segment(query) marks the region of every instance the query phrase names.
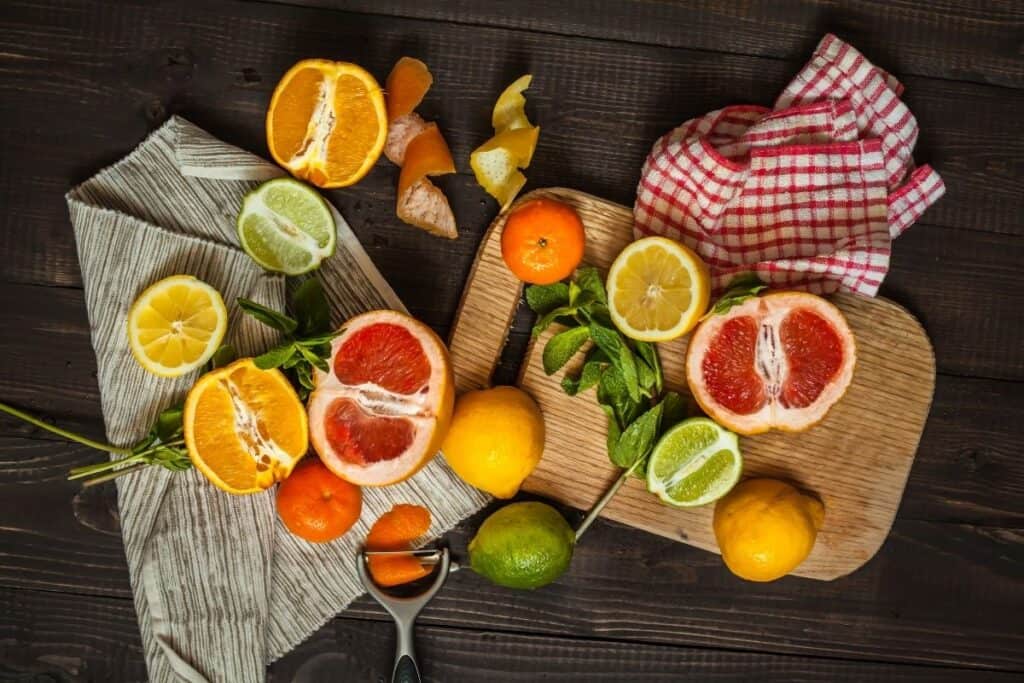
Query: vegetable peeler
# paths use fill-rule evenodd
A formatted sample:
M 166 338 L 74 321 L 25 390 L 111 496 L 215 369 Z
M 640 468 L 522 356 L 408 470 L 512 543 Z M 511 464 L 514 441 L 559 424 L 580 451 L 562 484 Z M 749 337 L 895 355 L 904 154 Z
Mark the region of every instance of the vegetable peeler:
M 397 641 L 392 683 L 420 683 L 421 679 L 414 653 L 413 634 L 415 620 L 422 609 L 441 588 L 450 572 L 458 569 L 459 565 L 451 560 L 448 548 L 428 548 L 419 550 L 379 551 L 362 551 L 357 557 L 357 572 L 368 593 L 390 613 L 396 623 Z M 410 595 L 397 595 L 385 592 L 373 581 L 368 568 L 368 558 L 377 555 L 407 555 L 415 557 L 427 565 L 435 565 L 432 583 L 421 592 Z

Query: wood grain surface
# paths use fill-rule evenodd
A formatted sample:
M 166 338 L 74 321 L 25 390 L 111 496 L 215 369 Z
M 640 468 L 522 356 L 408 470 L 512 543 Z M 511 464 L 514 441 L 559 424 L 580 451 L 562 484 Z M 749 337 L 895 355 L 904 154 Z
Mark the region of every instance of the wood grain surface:
M 850 573 L 868 561 L 882 545 L 895 517 L 931 404 L 935 380 L 934 354 L 927 335 L 913 316 L 893 302 L 852 295 L 831 297 L 847 318 L 857 343 L 857 365 L 849 391 L 820 424 L 800 434 L 769 433 L 741 439 L 745 475 L 785 478 L 818 495 L 826 506 L 826 520 L 811 554 L 793 574 L 828 581 Z M 541 355 L 545 343 L 558 330 L 550 329 L 529 346 L 518 382 L 540 405 L 547 429 L 544 457 L 523 488 L 584 510 L 592 506 L 620 471 L 608 461 L 605 444 L 607 419 L 590 392 L 568 398 L 559 386 L 563 373 L 578 373 L 582 354 L 553 377 L 544 373 Z M 487 230 L 465 288 L 449 344 L 458 388 L 463 391 L 488 385 L 521 298 L 522 284 L 507 269 L 501 257 L 501 235 L 507 212 Z M 711 524 L 712 505 L 683 510 L 661 504 L 637 478 L 620 491 L 602 514 L 631 526 L 717 552 Z M 606 271 L 617 254 L 632 240 L 632 210 L 572 189 L 538 189 L 518 199 L 510 210 L 535 198 L 550 198 L 572 205 L 582 217 L 586 233 L 585 263 Z M 658 345 L 667 385 L 692 401 L 685 383 L 686 338 Z
M 479 242 L 498 210 L 469 173 L 468 153 L 491 135 L 489 111 L 502 87 L 524 72 L 534 73 L 527 112 L 543 129 L 526 188 L 567 185 L 629 206 L 642 162 L 654 138 L 687 119 L 734 102 L 770 103 L 827 30 L 836 32 L 900 78 L 923 131 L 914 157 L 942 172 L 949 193 L 897 242 L 882 295 L 906 305 L 934 341 L 938 374 L 934 403 L 892 532 L 875 558 L 849 576 L 829 583 L 789 577 L 770 585 L 750 585 L 732 577 L 714 554 L 605 520 L 592 527 L 567 576 L 540 592 L 501 590 L 469 574 L 456 575 L 422 616 L 419 638 L 428 680 L 960 681 L 1017 680 L 1024 671 L 1024 517 L 1022 289 L 1018 284 L 1024 233 L 1024 137 L 1015 134 L 1024 100 L 1020 2 L 774 0 L 675 2 L 671 0 L 453 0 L 435 4 L 405 0 L 286 0 L 276 3 L 229 0 L 8 0 L 0 5 L 0 301 L 6 323 L 0 341 L 0 397 L 95 438 L 103 433 L 78 264 L 63 196 L 69 188 L 125 154 L 172 113 L 182 114 L 221 138 L 266 156 L 262 116 L 277 78 L 299 58 L 320 57 L 358 62 L 382 80 L 400 54 L 426 60 L 436 79 L 420 110 L 443 129 L 461 172 L 438 180 L 451 199 L 461 232 L 458 241 L 437 240 L 394 219 L 395 168 L 383 161 L 358 185 L 328 193 L 413 314 L 447 335 Z M 145 679 L 113 495 L 103 489 L 87 493 L 62 479 L 66 468 L 92 461 L 94 454 L 4 418 L 0 422 L 0 680 L 136 681 Z M 338 669 L 340 680 L 374 680 L 391 664 L 391 628 L 378 605 L 363 599 L 269 672 L 273 681 L 287 681 L 308 656 L 325 651 L 352 652 L 356 658 Z M 516 381 L 532 317 L 520 310 L 495 374 L 503 382 Z M 454 549 L 463 549 L 483 517 L 478 515 L 448 535 Z

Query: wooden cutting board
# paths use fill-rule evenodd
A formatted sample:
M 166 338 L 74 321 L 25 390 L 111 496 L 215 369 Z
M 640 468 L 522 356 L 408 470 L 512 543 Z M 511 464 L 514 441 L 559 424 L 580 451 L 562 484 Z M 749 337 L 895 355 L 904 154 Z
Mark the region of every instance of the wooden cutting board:
M 856 338 L 858 358 L 854 379 L 846 395 L 819 424 L 800 434 L 773 433 L 740 438 L 746 476 L 763 475 L 788 479 L 820 496 L 826 507 L 825 523 L 811 556 L 795 571 L 796 575 L 827 581 L 849 574 L 867 562 L 883 544 L 896 514 L 932 400 L 935 375 L 933 347 L 918 321 L 907 310 L 888 300 L 842 294 L 831 299 L 845 313 Z M 543 459 L 523 488 L 584 510 L 589 508 L 619 473 L 607 458 L 605 443 L 606 419 L 591 391 L 575 397 L 565 396 L 559 385 L 562 372 L 547 378 L 541 367 L 541 351 L 551 331 L 529 346 L 518 383 L 539 402 L 548 431 Z M 494 221 L 484 238 L 466 286 L 449 344 L 459 392 L 488 386 L 521 299 L 522 285 L 504 266 L 499 248 L 505 213 Z M 713 506 L 679 511 L 660 503 L 638 479 L 631 479 L 604 511 L 605 517 L 717 553 L 711 526 Z M 632 210 L 577 191 L 553 187 L 527 194 L 516 203 L 539 197 L 552 197 L 573 205 L 583 218 L 587 238 L 585 261 L 604 270 L 632 239 Z M 686 339 L 658 345 L 668 386 L 687 395 L 684 368 Z

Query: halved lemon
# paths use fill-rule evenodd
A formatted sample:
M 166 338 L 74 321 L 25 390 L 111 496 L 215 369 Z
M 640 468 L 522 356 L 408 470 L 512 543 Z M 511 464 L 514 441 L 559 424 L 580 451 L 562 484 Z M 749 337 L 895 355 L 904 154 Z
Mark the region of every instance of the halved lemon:
M 147 288 L 134 302 L 127 316 L 127 332 L 132 353 L 142 367 L 153 374 L 164 377 L 178 377 L 199 368 L 211 358 L 223 340 L 227 326 L 227 311 L 221 295 L 212 286 L 190 275 L 175 275 L 159 281 Z
M 190 458 L 198 470 L 217 488 L 236 495 L 259 492 L 286 478 L 308 449 L 308 426 L 305 408 L 285 376 L 278 369 L 260 370 L 251 358 L 246 358 L 205 374 L 190 390 L 185 403 L 183 418 L 184 435 Z
M 610 268 L 607 285 L 611 318 L 617 327 L 627 336 L 640 341 L 661 342 L 672 340 L 688 332 L 695 326 L 708 307 L 710 292 L 710 278 L 708 268 L 698 255 L 684 245 L 664 237 L 647 237 L 632 243 L 621 252 Z

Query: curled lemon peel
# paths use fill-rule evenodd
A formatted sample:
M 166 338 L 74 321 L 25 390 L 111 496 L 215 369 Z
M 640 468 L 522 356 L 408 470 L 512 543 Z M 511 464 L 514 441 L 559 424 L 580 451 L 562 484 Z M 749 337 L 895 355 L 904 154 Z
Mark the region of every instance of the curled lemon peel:
M 526 178 L 520 170 L 529 167 L 541 128 L 531 124 L 525 112 L 526 100 L 523 93 L 531 84 L 533 75 L 527 74 L 514 81 L 499 96 L 492 112 L 492 125 L 496 134 L 472 152 L 470 161 L 477 181 L 487 192 L 499 202 L 502 210 L 508 207 L 525 184 Z

